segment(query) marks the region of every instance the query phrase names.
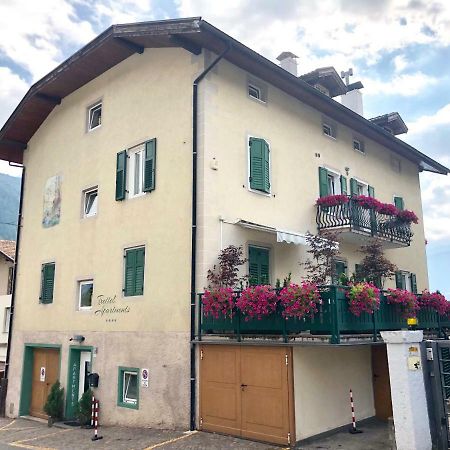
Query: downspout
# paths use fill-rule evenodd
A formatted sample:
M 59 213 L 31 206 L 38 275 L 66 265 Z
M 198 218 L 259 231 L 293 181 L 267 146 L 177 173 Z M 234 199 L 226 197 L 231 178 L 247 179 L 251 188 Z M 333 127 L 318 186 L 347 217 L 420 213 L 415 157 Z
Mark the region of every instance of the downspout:
M 14 320 L 14 315 L 16 291 L 17 268 L 18 266 L 20 242 L 22 218 L 22 213 L 25 177 L 25 166 L 19 166 L 13 165 L 17 167 L 22 167 L 21 185 L 19 206 L 16 239 L 16 246 L 13 270 L 13 278 L 10 311 L 10 322 L 8 334 L 7 350 L 6 354 L 4 379 L 5 379 L 6 386 L 2 386 L 2 388 L 7 389 L 7 382 L 9 370 L 12 339 Z M 2 406 L 6 407 L 6 393 L 2 393 L 2 399 L 4 402 Z M 5 416 L 5 411 L 3 408 L 0 415 Z
M 193 112 L 192 117 L 193 133 L 192 140 L 193 144 L 192 159 L 192 219 L 191 242 L 191 308 L 190 337 L 191 341 L 190 356 L 190 430 L 195 430 L 196 426 L 195 407 L 196 409 L 196 368 L 195 347 L 193 344 L 195 337 L 195 317 L 196 295 L 196 259 L 197 237 L 197 145 L 198 123 L 198 86 L 203 79 L 217 64 L 226 54 L 231 48 L 231 43 L 227 42 L 227 48 L 193 81 Z

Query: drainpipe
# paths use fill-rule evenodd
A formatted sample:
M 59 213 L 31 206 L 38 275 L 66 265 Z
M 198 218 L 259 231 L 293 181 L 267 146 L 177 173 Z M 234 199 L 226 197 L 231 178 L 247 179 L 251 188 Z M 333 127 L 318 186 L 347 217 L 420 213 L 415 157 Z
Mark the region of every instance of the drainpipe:
M 193 113 L 192 117 L 193 123 L 193 133 L 192 140 L 193 144 L 192 159 L 192 220 L 191 243 L 191 306 L 190 310 L 191 314 L 190 329 L 191 348 L 190 351 L 190 430 L 195 430 L 196 426 L 195 414 L 196 386 L 196 367 L 195 348 L 193 344 L 195 337 L 195 317 L 196 295 L 196 258 L 197 236 L 197 145 L 198 123 L 198 87 L 200 83 L 205 77 L 227 53 L 231 48 L 231 43 L 227 43 L 227 48 L 193 81 Z
M 13 165 L 16 167 L 22 167 L 21 185 L 19 207 L 17 228 L 16 241 L 16 248 L 14 262 L 11 303 L 10 308 L 10 322 L 8 334 L 7 351 L 6 355 L 4 379 L 2 383 L 2 411 L 0 411 L 0 415 L 4 417 L 5 415 L 7 382 L 9 370 L 9 366 L 12 340 L 12 336 L 14 320 L 14 314 L 16 291 L 17 267 L 18 267 L 19 253 L 21 229 L 24 188 L 25 176 L 25 167 L 21 165 Z

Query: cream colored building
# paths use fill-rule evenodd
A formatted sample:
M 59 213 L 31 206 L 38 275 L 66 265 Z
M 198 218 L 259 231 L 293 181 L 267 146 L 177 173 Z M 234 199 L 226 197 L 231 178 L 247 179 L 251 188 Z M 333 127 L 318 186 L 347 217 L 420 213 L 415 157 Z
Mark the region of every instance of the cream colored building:
M 44 416 L 42 406 L 50 385 L 58 378 L 66 389 L 65 417 L 72 418 L 74 405 L 87 387 L 87 374 L 99 373 L 99 386 L 93 389 L 101 402 L 103 423 L 175 428 L 199 427 L 207 429 L 201 402 L 207 379 L 202 376 L 201 362 L 213 345 L 198 347 L 195 332 L 195 296 L 207 286 L 206 271 L 216 263 L 219 251 L 230 244 L 242 245 L 248 257 L 251 247 L 268 259 L 268 282 L 272 284 L 292 273 L 294 282 L 301 279 L 306 253 L 304 233 L 317 231 L 315 200 L 320 196 L 319 172 L 327 175 L 327 193 L 367 193 L 387 203 L 399 198 L 420 217 L 411 244 L 385 239 L 387 256 L 401 269 L 406 283 L 414 277 L 419 291 L 428 286 L 419 178 L 421 169 L 446 174 L 449 170 L 404 143 L 380 125 L 386 117 L 371 122 L 331 98 L 333 93 L 358 97 L 360 87 L 348 88 L 332 70 L 297 78 L 198 18 L 113 26 L 32 87 L 0 133 L 0 157 L 23 164 L 26 170 L 23 197 L 22 219 L 6 414 Z M 288 366 L 289 390 L 289 434 L 280 439 L 277 425 L 270 431 L 249 432 L 246 436 L 281 443 L 301 439 L 350 423 L 345 402 L 349 386 L 359 394 L 362 418 L 375 416 L 370 344 L 353 349 L 328 346 L 298 346 L 275 341 L 285 354 L 266 354 Z M 350 275 L 360 259 L 357 249 L 368 235 L 345 229 L 340 247 L 343 267 Z M 268 150 L 261 183 L 252 178 L 252 141 Z M 335 361 L 333 377 L 340 389 L 323 381 L 319 374 L 328 361 Z M 318 407 L 305 411 L 313 393 L 328 411 L 325 418 Z M 228 354 L 242 350 L 242 358 L 253 358 L 244 343 L 235 343 Z M 242 422 L 218 430 L 244 436 Z M 353 373 L 356 381 L 350 386 L 346 382 Z M 234 343 L 218 338 L 213 343 Z M 240 400 L 230 409 L 236 413 Z M 340 182 L 345 176 L 347 189 Z

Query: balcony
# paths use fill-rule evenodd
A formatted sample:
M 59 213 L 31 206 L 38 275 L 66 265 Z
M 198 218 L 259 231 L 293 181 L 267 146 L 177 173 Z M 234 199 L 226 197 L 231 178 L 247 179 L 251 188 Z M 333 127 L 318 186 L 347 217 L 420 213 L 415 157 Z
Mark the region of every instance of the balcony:
M 199 294 L 199 299 L 197 313 L 197 321 L 196 340 L 228 338 L 240 342 L 245 339 L 280 340 L 285 343 L 305 342 L 316 343 L 328 343 L 332 344 L 374 342 L 381 340 L 380 331 L 387 331 L 407 329 L 407 322 L 397 305 L 388 303 L 386 295 L 381 295 L 379 309 L 372 314 L 362 312 L 359 317 L 350 312 L 346 295 L 347 287 L 334 285 L 320 287 L 320 294 L 322 302 L 318 307 L 318 311 L 313 318 L 305 317 L 301 319 L 293 318 L 284 318 L 280 307 L 273 313 L 260 319 L 254 319 L 246 320 L 240 311 L 235 307 L 233 318 L 225 317 L 213 318 L 204 314 L 202 304 L 202 298 L 204 294 Z M 433 336 L 442 337 L 450 327 L 450 318 L 446 316 L 440 316 L 435 309 L 425 308 L 417 312 L 418 324 L 416 328 L 423 330 L 428 334 Z M 242 291 L 236 291 L 237 296 Z
M 364 240 L 367 237 L 375 237 L 385 242 L 386 248 L 393 248 L 406 247 L 410 245 L 413 234 L 411 230 L 411 222 L 405 221 L 401 219 L 395 214 L 387 208 L 383 212 L 383 208 L 376 208 L 360 199 L 364 196 L 356 197 L 332 196 L 341 200 L 330 206 L 321 204 L 317 204 L 317 209 L 316 220 L 319 230 L 334 230 L 340 232 L 345 241 L 357 244 Z M 389 206 L 394 206 L 382 204 L 372 199 L 380 205 Z

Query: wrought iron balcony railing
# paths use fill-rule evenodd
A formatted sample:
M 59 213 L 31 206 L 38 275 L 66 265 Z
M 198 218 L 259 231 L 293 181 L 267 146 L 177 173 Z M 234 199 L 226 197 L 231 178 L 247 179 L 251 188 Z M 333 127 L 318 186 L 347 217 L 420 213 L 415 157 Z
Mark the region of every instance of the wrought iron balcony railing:
M 373 209 L 369 209 L 362 206 L 353 198 L 350 197 L 348 203 L 341 204 L 330 206 L 317 205 L 317 209 L 316 220 L 319 230 L 326 229 L 342 229 L 343 231 L 360 233 L 379 238 L 407 246 L 409 246 L 413 235 L 410 223 L 399 220 L 397 217 L 381 213 Z
M 380 340 L 379 332 L 406 329 L 407 321 L 398 305 L 390 304 L 384 294 L 381 295 L 380 308 L 373 314 L 362 312 L 360 316 L 356 316 L 349 310 L 346 295 L 347 287 L 334 285 L 320 287 L 322 303 L 318 308 L 318 312 L 312 317 L 296 318 L 284 318 L 280 308 L 270 315 L 263 317 L 259 320 L 255 318 L 247 320 L 237 308 L 233 312 L 233 317 L 223 317 L 214 318 L 203 314 L 202 301 L 203 294 L 199 294 L 199 299 L 197 313 L 197 326 L 196 339 L 200 341 L 205 338 L 222 336 L 240 341 L 249 337 L 280 338 L 287 342 L 298 337 L 308 335 L 309 339 L 313 340 L 318 337 L 327 339 L 332 344 L 340 344 L 341 340 L 364 339 L 374 341 Z M 440 336 L 444 336 L 450 329 L 450 316 L 440 316 L 434 309 L 426 308 L 420 310 L 417 315 L 418 322 L 417 329 L 426 330 Z

